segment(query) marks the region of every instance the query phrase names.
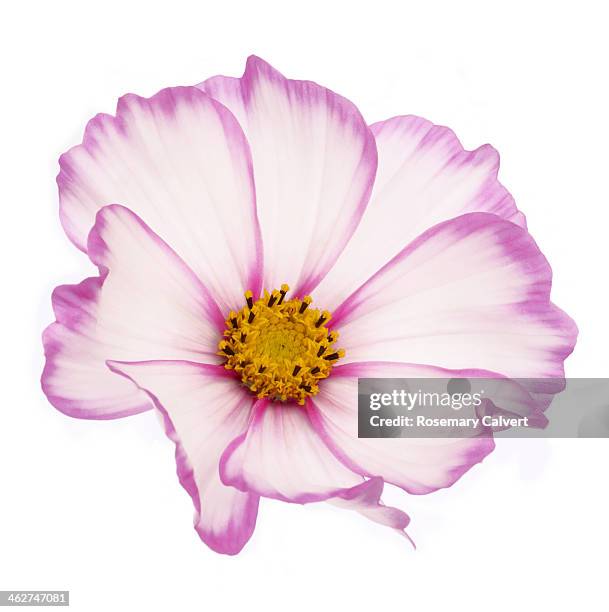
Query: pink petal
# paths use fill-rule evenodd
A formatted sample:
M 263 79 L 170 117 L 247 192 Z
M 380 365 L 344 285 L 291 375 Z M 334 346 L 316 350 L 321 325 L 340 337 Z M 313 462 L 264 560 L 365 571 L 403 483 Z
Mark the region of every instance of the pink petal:
M 377 156 L 373 137 L 356 107 L 346 99 L 312 82 L 288 80 L 261 59 L 252 56 L 248 60 L 243 78 L 214 77 L 198 86 L 224 104 L 237 116 L 246 134 L 252 150 L 258 206 L 265 251 L 265 287 L 271 288 L 287 282 L 301 295 L 310 291 L 328 271 L 351 236 L 367 204 L 376 170 Z
M 95 319 L 100 290 L 103 283 L 103 278 L 89 278 L 78 285 L 66 285 L 58 287 L 53 291 L 52 300 L 56 321 L 45 330 L 43 336 L 46 362 L 41 381 L 43 390 L 50 402 L 59 410 L 73 417 L 99 419 L 116 418 L 130 415 L 149 409 L 151 404 L 132 383 L 111 373 L 106 367 L 105 360 L 112 347 L 98 338 Z
M 100 268 L 100 277 L 87 279 L 78 285 L 57 287 L 53 295 L 53 304 L 57 320 L 45 332 L 43 338 L 47 360 L 42 379 L 43 388 L 49 399 L 58 409 L 72 416 L 86 418 L 113 418 L 140 411 L 150 407 L 149 399 L 129 381 L 110 372 L 105 365 L 105 360 L 182 359 L 217 363 L 216 345 L 224 325 L 222 317 L 208 291 L 173 251 L 136 216 L 126 208 L 116 205 L 106 207 L 98 213 L 96 224 L 90 235 L 88 249 L 91 259 Z
M 489 144 L 472 151 L 465 151 L 452 131 L 415 116 L 400 116 L 372 125 L 379 155 L 377 176 L 366 213 L 351 240 L 328 275 L 315 292 L 315 299 L 331 310 L 410 242 L 423 232 L 436 224 L 469 212 L 489 212 L 524 226 L 524 217 L 517 209 L 511 196 L 497 179 L 499 156 Z
M 259 499 L 257 495 L 242 492 L 221 483 L 217 466 L 222 452 L 231 439 L 245 431 L 251 412 L 252 396 L 240 386 L 232 375 L 221 367 L 180 361 L 153 361 L 136 363 L 108 362 L 113 371 L 127 377 L 147 393 L 163 416 L 167 435 L 175 442 L 178 477 L 192 499 L 196 510 L 194 525 L 202 540 L 215 551 L 233 555 L 240 551 L 252 535 L 255 525 Z
M 289 403 L 281 404 L 261 400 L 255 404 L 253 419 L 247 432 L 234 439 L 224 453 L 220 462 L 220 475 L 224 483 L 238 488 L 243 491 L 252 491 L 264 496 L 291 502 L 302 503 L 324 500 L 337 495 L 342 491 L 361 484 L 363 479 L 340 463 L 326 446 L 310 423 L 306 408 Z
M 228 110 L 195 87 L 179 87 L 162 90 L 149 100 L 130 94 L 120 99 L 115 117 L 98 114 L 87 126 L 82 144 L 73 148 L 60 158 L 59 186 L 62 222 L 70 238 L 83 250 L 97 211 L 105 205 L 119 203 L 130 208 L 173 248 L 210 288 L 223 310 L 241 305 L 246 288 L 258 293 L 261 284 L 262 250 L 256 212 L 253 178 L 249 148 L 239 124 Z
M 340 493 L 335 497 L 328 500 L 328 502 L 339 507 L 356 511 L 373 521 L 392 528 L 402 531 L 408 526 L 410 519 L 407 514 L 396 508 L 386 506 L 381 500 L 384 484 L 383 479 L 379 477 L 374 477 L 357 486 Z
M 227 447 L 220 460 L 220 477 L 225 484 L 234 486 L 241 490 L 288 502 L 305 503 L 326 500 L 340 507 L 356 511 L 376 522 L 403 531 L 410 521 L 409 517 L 399 509 L 385 506 L 380 500 L 384 484 L 380 478 L 366 480 L 343 465 L 328 448 L 312 425 L 308 413 L 316 409 L 311 405 L 306 408 L 288 403 L 281 404 L 261 400 L 254 405 L 254 416 L 248 430 L 233 440 Z
M 342 463 L 359 473 L 369 477 L 381 476 L 385 481 L 401 487 L 411 494 L 426 494 L 441 488 L 450 487 L 467 471 L 493 450 L 494 443 L 491 437 L 467 438 L 358 438 L 358 378 L 447 378 L 458 377 L 481 378 L 497 377 L 495 373 L 478 370 L 448 370 L 425 365 L 383 362 L 349 364 L 336 367 L 329 378 L 320 385 L 320 392 L 313 400 L 317 410 L 311 413 L 315 428 Z M 512 381 L 506 380 L 504 385 L 494 385 L 495 391 L 490 398 L 509 402 L 504 407 L 522 414 L 535 414 L 539 407 L 535 398 Z
M 452 369 L 481 368 L 516 378 L 563 377 L 563 360 L 572 352 L 577 333 L 574 323 L 567 315 L 550 303 L 551 273 L 549 265 L 526 230 L 496 216 L 482 213 L 472 213 L 437 225 L 419 237 L 354 293 L 334 312 L 333 324 L 341 333 L 340 341 L 347 351 L 342 363 L 357 361 L 391 361 L 432 364 Z

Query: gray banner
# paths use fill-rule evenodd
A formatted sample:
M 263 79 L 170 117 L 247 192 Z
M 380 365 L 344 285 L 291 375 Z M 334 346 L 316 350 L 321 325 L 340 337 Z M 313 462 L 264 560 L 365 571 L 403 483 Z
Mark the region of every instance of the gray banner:
M 358 437 L 365 438 L 411 437 L 416 438 L 442 438 L 487 436 L 521 438 L 554 438 L 609 437 L 609 379 L 556 379 L 453 378 L 362 378 L 358 382 Z
M 0 591 L 0 606 L 6 607 L 9 606 L 69 606 L 69 591 Z

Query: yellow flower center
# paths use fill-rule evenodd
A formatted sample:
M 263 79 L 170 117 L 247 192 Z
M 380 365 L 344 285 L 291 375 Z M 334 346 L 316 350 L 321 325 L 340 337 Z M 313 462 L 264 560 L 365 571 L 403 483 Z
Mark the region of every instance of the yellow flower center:
M 284 284 L 279 291 L 275 290 L 270 294 L 265 290 L 263 297 L 254 302 L 251 290 L 245 293 L 246 305 L 238 312 L 231 311 L 226 321 L 226 329 L 218 346 L 218 354 L 226 359 L 225 368 L 235 371 L 244 383 L 257 397 L 283 401 L 293 400 L 302 405 L 307 397 L 318 393 L 320 380 L 328 377 L 335 362 L 345 354 L 343 349 L 337 349 L 333 346 L 339 334 L 326 328 L 332 313 L 308 307 L 312 302 L 310 296 L 285 300 L 289 287 Z

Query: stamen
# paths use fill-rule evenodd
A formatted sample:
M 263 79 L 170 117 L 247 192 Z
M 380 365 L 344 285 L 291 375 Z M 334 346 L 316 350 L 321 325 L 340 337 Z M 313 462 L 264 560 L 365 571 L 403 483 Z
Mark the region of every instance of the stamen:
M 330 319 L 331 315 L 332 314 L 327 311 L 323 311 L 322 315 L 319 318 L 315 324 L 315 327 L 319 327 L 328 320 Z
M 282 284 L 281 286 L 280 293 L 280 297 L 278 302 L 278 306 L 282 304 L 285 297 L 285 296 L 289 290 L 289 286 L 286 284 Z
M 273 291 L 273 292 L 269 299 L 268 303 L 268 307 L 272 307 L 275 301 L 277 300 L 278 296 L 277 292 L 275 291 Z
M 338 351 L 329 355 L 325 356 L 324 359 L 329 361 L 336 360 L 344 356 L 344 349 L 343 351 L 342 349 Z
M 305 296 L 302 301 L 299 312 L 301 314 L 303 314 L 307 308 L 312 302 L 312 298 L 309 296 Z
M 258 398 L 268 398 L 272 401 L 294 401 L 303 406 L 307 397 L 318 393 L 320 381 L 329 376 L 336 362 L 345 352 L 332 346 L 338 337 L 338 332 L 328 330 L 326 326 L 331 317 L 331 312 L 310 308 L 313 299 L 309 296 L 285 300 L 290 286 L 282 284 L 280 290 L 265 291 L 260 299 L 254 301 L 252 291 L 245 291 L 246 305 L 238 312 L 230 311 L 226 320 L 226 328 L 218 345 L 218 354 L 225 358 L 224 368 L 234 370 L 246 387 Z

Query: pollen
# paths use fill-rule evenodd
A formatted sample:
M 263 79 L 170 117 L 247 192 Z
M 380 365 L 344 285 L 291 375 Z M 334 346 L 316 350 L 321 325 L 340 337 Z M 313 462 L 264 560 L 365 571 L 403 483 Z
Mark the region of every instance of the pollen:
M 277 401 L 295 401 L 302 406 L 307 398 L 319 393 L 319 382 L 328 377 L 337 361 L 344 356 L 345 351 L 334 346 L 339 334 L 327 327 L 332 313 L 311 307 L 312 300 L 309 295 L 301 298 L 285 299 L 290 287 L 284 284 L 279 290 L 265 291 L 262 297 L 255 301 L 251 291 L 245 292 L 245 306 L 238 312 L 229 312 L 223 337 L 218 346 L 218 355 L 225 358 L 224 368 L 234 370 L 245 386 L 260 399 L 267 398 Z

